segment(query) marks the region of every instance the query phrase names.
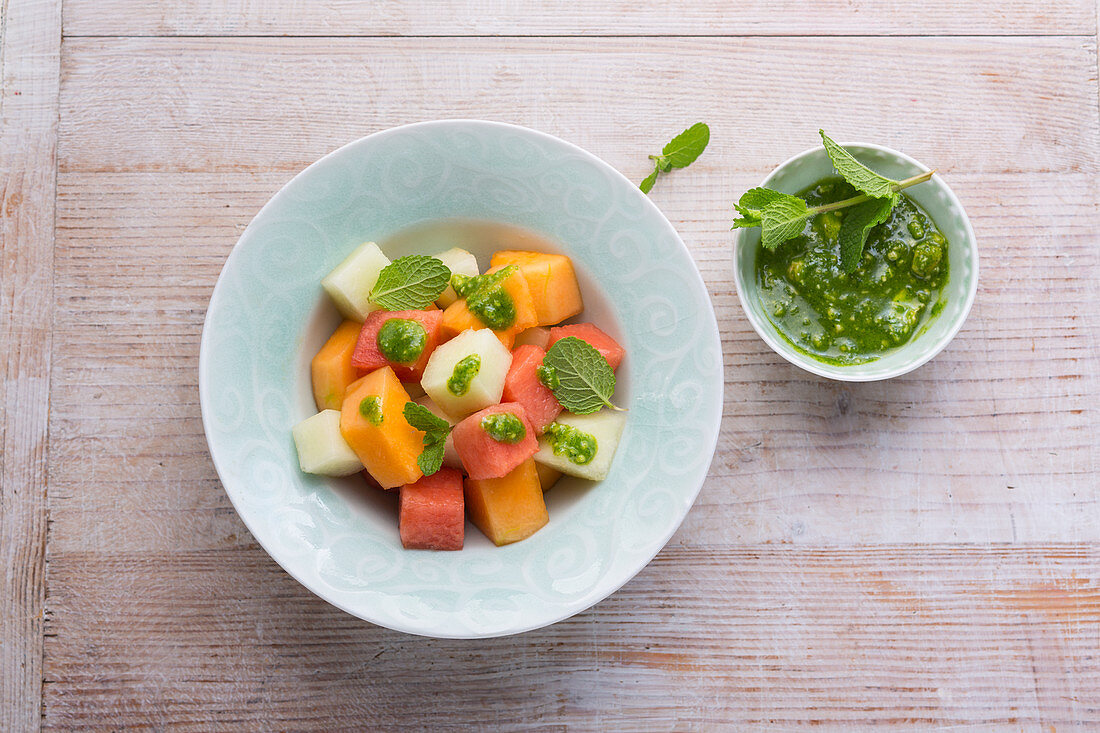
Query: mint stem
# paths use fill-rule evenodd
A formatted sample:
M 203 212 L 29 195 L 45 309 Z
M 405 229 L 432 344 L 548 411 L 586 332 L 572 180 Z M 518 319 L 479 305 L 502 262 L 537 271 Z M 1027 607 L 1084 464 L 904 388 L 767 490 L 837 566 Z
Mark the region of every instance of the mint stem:
M 870 200 L 874 198 L 866 194 L 861 194 L 851 198 L 810 208 L 807 213 L 807 217 L 856 205 Z M 891 187 L 894 192 L 928 181 L 937 171 L 931 170 L 895 183 Z

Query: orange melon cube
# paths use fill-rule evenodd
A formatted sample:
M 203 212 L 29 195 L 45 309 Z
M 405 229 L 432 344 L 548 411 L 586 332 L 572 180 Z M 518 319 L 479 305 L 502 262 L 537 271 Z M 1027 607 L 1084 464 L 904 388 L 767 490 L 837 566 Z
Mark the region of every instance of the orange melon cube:
M 403 386 L 391 368 L 387 366 L 374 371 L 348 386 L 341 408 L 340 430 L 345 441 L 359 457 L 367 471 L 383 489 L 390 489 L 416 482 L 423 475 L 416 461 L 423 448 L 423 432 L 410 426 L 403 414 L 404 407 L 409 398 Z
M 553 325 L 582 312 L 583 304 L 580 288 L 571 259 L 564 255 L 527 251 L 501 250 L 491 257 L 491 266 L 497 268 L 509 265 L 516 265 L 527 282 L 536 313 L 537 326 Z
M 500 478 L 476 480 L 468 478 L 465 483 L 465 504 L 469 518 L 497 546 L 515 542 L 527 538 L 548 523 L 548 516 L 534 460 L 528 459 L 511 472 Z
M 535 465 L 541 488 L 544 492 L 550 488 L 564 475 L 558 470 L 540 462 L 536 462 Z
M 340 410 L 347 387 L 362 375 L 351 363 L 351 357 L 362 325 L 352 320 L 345 320 L 336 330 L 312 359 L 311 364 L 312 389 L 318 411 L 329 409 Z
M 500 286 L 511 298 L 515 308 L 516 316 L 510 327 L 500 330 L 494 329 L 494 333 L 504 346 L 510 350 L 517 334 L 537 325 L 537 316 L 528 285 L 521 272 L 517 271 L 501 282 Z M 482 329 L 487 327 L 467 306 L 465 298 L 460 298 L 446 308 L 443 313 L 442 326 L 445 338 L 451 338 L 464 331 Z M 485 274 L 490 274 L 502 269 L 494 266 Z

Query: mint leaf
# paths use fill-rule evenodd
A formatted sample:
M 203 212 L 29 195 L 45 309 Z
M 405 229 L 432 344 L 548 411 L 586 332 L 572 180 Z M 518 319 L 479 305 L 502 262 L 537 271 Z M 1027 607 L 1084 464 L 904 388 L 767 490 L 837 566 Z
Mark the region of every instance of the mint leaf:
M 370 301 L 388 311 L 416 310 L 423 309 L 435 301 L 449 283 L 451 272 L 441 261 L 433 257 L 421 255 L 411 255 L 398 258 L 382 269 L 376 283 L 369 296 Z
M 451 425 L 445 420 L 432 413 L 429 409 L 415 402 L 406 402 L 403 411 L 406 421 L 415 429 L 425 432 L 423 440 L 424 449 L 418 457 L 417 462 L 422 472 L 426 476 L 436 473 L 442 465 L 445 449 L 445 442 L 452 429 Z
M 849 208 L 841 223 L 838 237 L 840 245 L 840 265 L 842 270 L 847 273 L 853 272 L 857 269 L 870 231 L 873 227 L 886 221 L 899 198 L 898 194 L 892 193 L 890 197 L 872 199 Z
M 782 243 L 799 235 L 804 229 L 805 221 L 811 214 L 804 200 L 795 196 L 783 194 L 781 198 L 777 198 L 761 210 L 762 245 L 767 249 L 774 250 Z
M 655 161 L 654 171 L 639 184 L 639 188 L 645 193 L 649 193 L 660 173 L 665 173 L 674 168 L 683 168 L 695 161 L 708 145 L 710 136 L 709 126 L 701 122 L 693 125 L 677 135 L 668 143 L 664 147 L 661 155 L 650 155 L 649 158 Z
M 694 162 L 705 149 L 709 143 L 710 133 L 709 128 L 705 123 L 699 122 L 688 128 L 676 136 L 663 148 L 661 157 L 673 168 L 683 168 Z
M 882 176 L 863 165 L 844 149 L 827 136 L 822 130 L 818 130 L 826 151 L 838 173 L 850 184 L 859 191 L 875 198 L 881 198 L 888 197 L 896 191 L 895 187 L 899 182 Z
M 773 202 L 787 198 L 794 199 L 791 206 L 798 206 L 796 202 L 802 199 L 770 189 L 758 187 L 745 192 L 734 208 L 744 217 L 733 221 L 733 228 L 761 226 L 764 215 L 762 210 Z
M 555 342 L 548 350 L 543 360 L 543 366 L 553 371 L 558 383 L 552 388 L 553 394 L 566 410 L 578 415 L 595 413 L 605 406 L 620 410 L 610 402 L 616 383 L 615 375 L 605 358 L 590 344 L 576 337 L 567 337 Z

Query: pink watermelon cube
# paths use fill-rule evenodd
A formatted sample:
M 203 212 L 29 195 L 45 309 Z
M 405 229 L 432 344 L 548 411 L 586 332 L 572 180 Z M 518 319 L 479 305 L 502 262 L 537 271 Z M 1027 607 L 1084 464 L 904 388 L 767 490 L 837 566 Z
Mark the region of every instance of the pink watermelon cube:
M 551 391 L 538 380 L 537 368 L 541 365 L 546 352 L 540 347 L 533 345 L 522 345 L 514 350 L 511 364 L 505 380 L 502 401 L 519 403 L 523 406 L 532 425 L 539 434 L 556 418 L 563 408 Z
M 452 431 L 454 446 L 469 477 L 476 480 L 499 478 L 509 473 L 537 452 L 538 444 L 534 428 L 527 416 L 525 408 L 520 403 L 501 403 L 486 408 L 469 416 L 457 424 Z M 489 416 L 509 413 L 518 418 L 523 426 L 523 436 L 514 443 L 501 442 L 493 438 L 483 427 L 482 421 Z
M 572 336 L 587 342 L 603 355 L 613 370 L 617 369 L 625 354 L 625 350 L 610 336 L 593 324 L 588 322 L 550 328 L 549 342 L 546 348 L 548 349 L 558 340 Z
M 351 358 L 352 366 L 360 370 L 365 374 L 388 365 L 392 367 L 395 373 L 402 382 L 420 382 L 429 357 L 441 340 L 442 310 L 408 310 L 406 311 L 374 311 L 368 315 L 363 325 Z M 398 363 L 387 360 L 382 354 L 378 345 L 378 334 L 384 324 L 391 319 L 415 320 L 425 329 L 426 340 L 423 348 L 417 359 L 408 363 Z
M 434 474 L 423 477 L 414 483 L 400 487 L 399 530 L 402 544 L 405 549 L 462 550 L 464 539 L 465 516 L 462 473 L 456 469 L 442 468 Z

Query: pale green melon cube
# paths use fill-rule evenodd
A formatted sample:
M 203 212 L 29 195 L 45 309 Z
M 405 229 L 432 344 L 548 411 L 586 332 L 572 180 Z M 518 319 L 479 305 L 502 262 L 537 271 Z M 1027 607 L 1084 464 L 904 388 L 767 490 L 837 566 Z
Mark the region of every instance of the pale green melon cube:
M 452 275 L 457 273 L 469 276 L 476 276 L 480 274 L 478 264 L 474 255 L 463 249 L 456 247 L 433 256 L 438 259 L 451 270 Z M 449 284 L 436 301 L 440 308 L 445 308 L 457 300 L 459 296 Z
M 323 279 L 321 283 L 323 288 L 329 295 L 342 315 L 346 318 L 363 322 L 368 314 L 379 308 L 369 301 L 369 295 L 375 284 L 381 270 L 391 262 L 382 252 L 374 242 L 366 242 L 361 245 Z
M 306 473 L 330 476 L 344 476 L 356 473 L 363 469 L 363 464 L 341 435 L 340 427 L 340 411 L 329 408 L 293 426 L 292 433 L 296 445 L 301 470 Z
M 512 360 L 511 354 L 490 329 L 467 330 L 437 347 L 428 360 L 421 383 L 428 396 L 451 418 L 460 419 L 476 411 L 500 402 L 505 379 Z M 478 354 L 480 361 L 478 373 L 470 380 L 467 391 L 457 396 L 448 385 L 458 362 L 472 354 Z
M 563 412 L 556 418 L 555 423 L 570 426 L 596 440 L 596 451 L 591 461 L 583 464 L 576 463 L 566 455 L 560 455 L 554 452 L 555 440 L 549 431 L 539 438 L 539 449 L 533 458 L 536 462 L 555 469 L 567 475 L 596 481 L 603 480 L 607 476 L 625 425 L 627 413 L 605 409 L 589 415 L 575 415 Z
M 445 448 L 443 460 L 443 465 L 454 468 L 463 469 L 463 465 L 454 447 L 453 437 L 449 434 L 445 442 Z M 429 396 L 425 395 L 413 400 L 418 404 L 422 405 L 438 417 L 447 421 L 452 427 L 457 421 L 448 415 L 441 409 L 435 403 Z

